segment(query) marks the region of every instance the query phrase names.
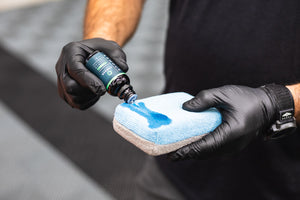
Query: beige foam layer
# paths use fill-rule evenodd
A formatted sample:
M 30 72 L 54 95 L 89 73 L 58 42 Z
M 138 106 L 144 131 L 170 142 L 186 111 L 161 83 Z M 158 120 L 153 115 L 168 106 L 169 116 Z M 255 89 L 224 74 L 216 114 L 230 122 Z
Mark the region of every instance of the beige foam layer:
M 121 124 L 114 118 L 113 121 L 113 127 L 115 131 L 125 139 L 146 153 L 153 156 L 156 156 L 172 152 L 186 145 L 198 140 L 204 136 L 205 135 L 195 136 L 187 139 L 174 143 L 163 145 L 156 144 L 152 142 L 148 141 L 141 137 L 137 135 L 133 132 L 125 127 Z

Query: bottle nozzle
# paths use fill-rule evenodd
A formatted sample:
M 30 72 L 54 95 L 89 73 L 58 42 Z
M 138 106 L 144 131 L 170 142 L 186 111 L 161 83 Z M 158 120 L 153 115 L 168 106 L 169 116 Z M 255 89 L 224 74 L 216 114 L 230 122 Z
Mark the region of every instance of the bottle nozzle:
M 124 99 L 125 102 L 129 104 L 130 104 L 134 103 L 137 98 L 137 95 L 133 89 L 131 85 L 126 84 L 124 85 L 120 88 L 120 89 L 118 93 L 118 95 L 120 99 Z
M 128 101 L 125 100 L 126 103 L 130 104 L 134 103 L 137 98 L 137 94 L 134 94 L 130 96 L 127 100 Z

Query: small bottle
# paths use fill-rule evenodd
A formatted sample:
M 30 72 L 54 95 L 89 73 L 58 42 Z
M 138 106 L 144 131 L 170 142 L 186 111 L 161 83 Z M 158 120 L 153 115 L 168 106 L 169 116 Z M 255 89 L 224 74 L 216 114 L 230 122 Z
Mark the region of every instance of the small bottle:
M 94 52 L 90 54 L 88 58 L 86 60 L 86 67 L 92 72 L 102 81 L 105 86 L 108 93 L 113 96 L 117 96 L 121 99 L 124 99 L 125 102 L 131 104 L 136 100 L 137 96 L 137 95 L 130 84 L 130 81 L 128 76 L 107 56 L 102 52 L 96 51 L 94 51 Z

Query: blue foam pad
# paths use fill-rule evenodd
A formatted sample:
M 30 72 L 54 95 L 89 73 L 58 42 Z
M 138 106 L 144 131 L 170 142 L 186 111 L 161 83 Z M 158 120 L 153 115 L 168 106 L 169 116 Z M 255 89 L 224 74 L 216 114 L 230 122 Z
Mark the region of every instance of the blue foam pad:
M 124 130 L 129 129 L 131 134 L 135 134 L 139 137 L 156 145 L 166 145 L 171 144 L 208 133 L 214 130 L 222 121 L 221 115 L 216 108 L 212 108 L 203 112 L 190 112 L 182 109 L 182 105 L 185 101 L 190 100 L 193 96 L 189 94 L 181 92 L 176 93 L 171 93 L 147 98 L 139 100 L 132 104 L 122 103 L 116 107 L 114 120 L 122 126 Z M 133 139 L 131 143 L 137 143 Z

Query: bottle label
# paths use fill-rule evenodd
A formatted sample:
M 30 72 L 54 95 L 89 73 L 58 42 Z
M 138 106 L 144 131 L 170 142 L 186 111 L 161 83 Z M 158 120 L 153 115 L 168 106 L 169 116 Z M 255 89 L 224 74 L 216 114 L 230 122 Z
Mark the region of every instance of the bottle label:
M 116 66 L 114 62 L 107 56 L 103 53 L 102 52 L 98 52 L 89 59 L 86 63 L 86 67 L 91 71 L 102 81 L 106 88 L 107 90 L 111 82 L 121 74 L 126 74 L 117 66 Z

